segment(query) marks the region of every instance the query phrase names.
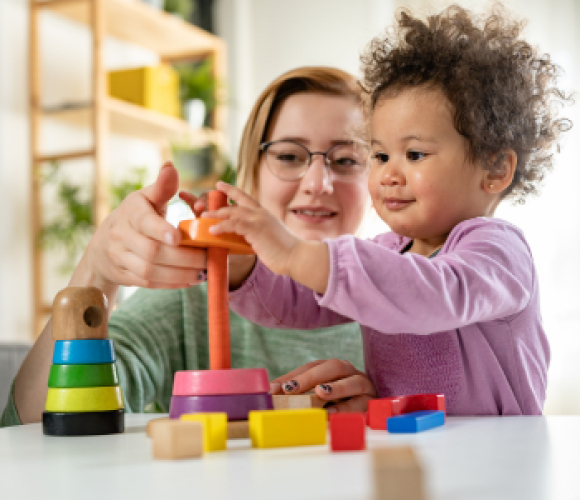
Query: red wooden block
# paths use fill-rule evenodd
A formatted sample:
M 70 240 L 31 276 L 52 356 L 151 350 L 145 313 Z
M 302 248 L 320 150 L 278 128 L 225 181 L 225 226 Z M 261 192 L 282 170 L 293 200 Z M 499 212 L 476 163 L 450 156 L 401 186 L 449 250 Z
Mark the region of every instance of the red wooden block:
M 330 437 L 331 451 L 354 451 L 366 449 L 365 427 L 365 417 L 363 413 L 338 413 L 329 415 Z
M 433 410 L 446 411 L 445 398 L 443 394 L 420 394 L 416 395 L 410 395 L 376 399 L 370 400 L 368 406 L 368 417 L 367 424 L 371 429 L 380 430 L 386 430 L 387 426 L 387 419 L 394 416 L 418 411 Z

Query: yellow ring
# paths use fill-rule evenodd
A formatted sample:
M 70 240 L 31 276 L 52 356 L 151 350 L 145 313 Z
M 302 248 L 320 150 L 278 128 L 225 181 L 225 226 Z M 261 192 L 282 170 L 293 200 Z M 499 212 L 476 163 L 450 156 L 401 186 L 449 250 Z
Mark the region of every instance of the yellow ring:
M 45 410 L 49 412 L 83 412 L 116 410 L 125 408 L 122 392 L 119 386 L 111 386 L 109 387 L 69 388 L 49 388 L 48 391 Z

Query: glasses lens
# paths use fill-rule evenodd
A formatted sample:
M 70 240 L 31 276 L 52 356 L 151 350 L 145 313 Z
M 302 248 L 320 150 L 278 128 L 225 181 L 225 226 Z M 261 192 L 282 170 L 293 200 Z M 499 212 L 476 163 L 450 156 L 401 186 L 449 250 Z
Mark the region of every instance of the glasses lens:
M 307 150 L 298 144 L 288 141 L 280 141 L 271 144 L 265 152 L 267 164 L 272 173 L 282 179 L 292 180 L 300 178 L 308 167 L 308 160 L 309 154 Z
M 338 145 L 330 149 L 327 154 L 327 158 L 328 164 L 333 173 L 344 180 L 354 179 L 366 171 L 367 165 L 367 156 L 363 147 L 356 144 L 347 144 L 343 145 Z

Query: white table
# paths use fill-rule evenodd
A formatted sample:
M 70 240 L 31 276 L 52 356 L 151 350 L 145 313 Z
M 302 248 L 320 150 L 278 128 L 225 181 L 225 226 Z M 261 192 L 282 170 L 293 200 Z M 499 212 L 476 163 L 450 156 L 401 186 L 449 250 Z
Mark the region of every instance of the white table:
M 318 446 L 261 450 L 251 448 L 249 440 L 229 440 L 227 451 L 206 454 L 203 458 L 178 461 L 153 461 L 150 441 L 145 435 L 145 424 L 153 415 L 126 415 L 126 433 L 119 435 L 92 437 L 49 437 L 42 434 L 40 424 L 0 429 L 0 499 L 83 499 L 108 500 L 117 499 L 234 499 L 238 500 L 371 499 L 370 458 L 368 452 L 331 453 L 328 446 Z M 445 426 L 414 435 L 394 435 L 379 431 L 367 431 L 368 447 L 413 445 L 424 465 L 430 500 L 504 499 L 539 500 L 580 499 L 580 416 L 551 416 L 547 417 L 509 417 L 449 418 Z

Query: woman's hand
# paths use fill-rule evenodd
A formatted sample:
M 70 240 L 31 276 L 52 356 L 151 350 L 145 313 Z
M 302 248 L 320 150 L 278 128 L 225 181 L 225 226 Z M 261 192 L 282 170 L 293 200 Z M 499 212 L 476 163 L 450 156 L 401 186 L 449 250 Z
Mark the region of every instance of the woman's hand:
M 299 240 L 286 228 L 282 222 L 265 209 L 253 198 L 237 188 L 222 182 L 217 182 L 216 188 L 226 194 L 235 204 L 212 211 L 204 212 L 202 217 L 223 219 L 223 221 L 210 227 L 210 232 L 215 235 L 226 233 L 234 233 L 243 236 L 266 266 L 277 274 L 289 274 L 292 258 L 292 251 Z
M 308 363 L 283 376 L 271 381 L 271 393 L 293 395 L 313 390 L 320 399 L 335 403 L 327 407 L 328 413 L 341 412 L 362 412 L 367 410 L 369 400 L 377 396 L 376 389 L 365 373 L 358 370 L 348 361 L 335 359 L 329 360 L 319 360 Z
M 71 281 L 83 282 L 85 277 L 90 275 L 92 282 L 105 288 L 117 285 L 134 286 L 149 288 L 181 288 L 190 286 L 204 280 L 205 276 L 202 272 L 206 266 L 205 250 L 179 246 L 181 239 L 180 231 L 165 220 L 168 203 L 177 192 L 179 180 L 177 172 L 171 163 L 166 163 L 160 171 L 155 183 L 129 195 L 102 223 L 90 241 L 86 251 Z M 191 195 L 181 193 L 181 197 L 191 206 L 195 213 L 204 202 Z

